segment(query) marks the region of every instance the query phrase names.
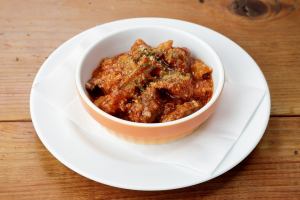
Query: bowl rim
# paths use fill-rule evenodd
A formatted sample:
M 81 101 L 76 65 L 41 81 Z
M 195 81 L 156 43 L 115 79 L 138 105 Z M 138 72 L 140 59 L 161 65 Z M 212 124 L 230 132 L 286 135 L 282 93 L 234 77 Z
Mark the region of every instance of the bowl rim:
M 212 47 L 200 38 L 188 32 L 175 28 L 168 27 L 157 25 L 153 25 L 149 26 L 145 25 L 146 26 L 140 26 L 125 28 L 115 31 L 113 31 L 102 37 L 98 39 L 90 45 L 87 48 L 83 53 L 76 67 L 76 74 L 75 81 L 77 92 L 81 98 L 81 100 L 85 103 L 94 111 L 98 114 L 114 122 L 129 126 L 149 128 L 171 126 L 183 123 L 192 119 L 202 114 L 212 106 L 216 102 L 220 95 L 223 89 L 225 80 L 225 74 L 223 65 L 219 57 Z M 144 29 L 142 28 L 163 29 L 176 32 L 196 40 L 209 51 L 217 62 L 217 67 L 220 73 L 218 85 L 213 84 L 216 89 L 213 94 L 211 99 L 201 108 L 195 112 L 189 115 L 179 119 L 173 121 L 157 123 L 145 123 L 128 121 L 123 119 L 119 118 L 107 113 L 96 106 L 85 93 L 84 88 L 85 88 L 82 84 L 81 78 L 81 74 L 84 62 L 90 52 L 103 41 L 111 37 L 124 32 L 137 29 Z M 101 57 L 99 61 L 100 63 Z

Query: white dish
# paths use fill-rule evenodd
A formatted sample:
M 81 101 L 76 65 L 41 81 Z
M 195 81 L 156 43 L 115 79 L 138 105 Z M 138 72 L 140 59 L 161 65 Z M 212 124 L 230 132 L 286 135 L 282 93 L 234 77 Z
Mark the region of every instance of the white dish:
M 88 110 L 100 124 L 116 132 L 124 138 L 129 138 L 134 142 L 159 143 L 177 139 L 191 133 L 213 113 L 217 106 L 220 95 L 224 85 L 224 72 L 222 64 L 218 56 L 211 47 L 198 37 L 181 30 L 164 26 L 144 26 L 138 27 L 129 27 L 115 31 L 106 35 L 105 37 L 100 37 L 95 40 L 89 39 L 92 40 L 90 47 L 82 53 L 83 55 L 77 67 L 76 74 L 76 87 L 83 103 Z M 85 83 L 90 79 L 93 72 L 101 59 L 114 56 L 129 50 L 132 45 L 138 38 L 142 38 L 148 45 L 155 46 L 164 41 L 173 40 L 173 46 L 178 47 L 186 47 L 191 53 L 193 57 L 199 58 L 205 63 L 213 69 L 212 77 L 214 84 L 214 91 L 212 97 L 207 104 L 197 111 L 183 118 L 174 121 L 161 123 L 140 123 L 132 122 L 115 117 L 99 109 L 90 99 L 85 87 Z
M 266 94 L 264 98 L 250 122 L 239 139 L 211 177 L 202 177 L 192 173 L 184 171 L 180 168 L 164 164 L 147 161 L 140 158 L 133 158 L 119 152 L 115 147 L 99 146 L 96 141 L 91 140 L 80 133 L 76 132 L 71 123 L 64 119 L 41 98 L 32 90 L 30 98 L 30 107 L 33 124 L 41 140 L 48 150 L 59 160 L 69 168 L 86 177 L 99 182 L 109 185 L 122 188 L 140 190 L 164 190 L 185 187 L 206 181 L 220 175 L 229 170 L 243 160 L 254 148 L 260 140 L 266 128 L 270 112 L 270 95 L 266 81 L 262 73 L 257 65 L 253 60 L 241 47 L 222 35 L 204 27 L 194 24 L 178 20 L 155 18 L 137 18 L 117 21 L 101 25 L 83 32 L 67 41 L 52 53 L 43 65 L 36 76 L 34 83 L 42 79 L 54 70 L 60 60 L 66 56 L 82 38 L 86 37 L 90 34 L 100 34 L 104 35 L 109 32 L 117 30 L 121 28 L 147 25 L 152 26 L 156 25 L 177 28 L 191 33 L 199 37 L 210 45 L 218 54 L 226 70 L 235 75 L 225 78 L 258 88 L 266 89 Z

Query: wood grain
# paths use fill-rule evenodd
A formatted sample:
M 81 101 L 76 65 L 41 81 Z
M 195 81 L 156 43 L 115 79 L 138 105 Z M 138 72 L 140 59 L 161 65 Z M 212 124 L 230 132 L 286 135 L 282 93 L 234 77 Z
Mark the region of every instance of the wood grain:
M 238 16 L 231 8 L 232 0 L 211 1 L 207 0 L 203 1 L 193 0 L 188 1 L 180 0 L 168 0 L 164 1 L 152 0 L 132 1 L 134 0 L 90 1 L 69 0 L 61 1 L 56 0 L 46 1 L 31 0 L 25 1 L 10 0 L 10 1 L 0 0 L 0 64 L 0 120 L 4 121 L 17 120 L 30 120 L 29 107 L 29 93 L 33 78 L 47 56 L 64 41 L 86 29 L 105 22 L 125 18 L 148 16 L 176 18 L 189 21 L 209 27 L 229 37 L 239 44 L 250 53 L 260 66 L 265 75 L 271 90 L 273 115 L 300 115 L 300 109 L 300 55 L 299 51 L 300 45 L 300 16 L 298 0 L 282 0 L 279 11 L 275 10 L 271 0 L 265 1 L 268 9 L 266 13 L 255 17 Z
M 87 179 L 66 168 L 49 153 L 40 142 L 32 126 L 31 122 L 0 122 L 0 199 L 61 199 L 65 198 L 70 199 L 201 199 L 201 197 L 207 197 L 204 199 L 252 199 L 256 198 L 267 199 L 300 199 L 300 118 L 295 117 L 293 118 L 272 118 L 267 129 L 265 136 L 253 153 L 244 161 L 239 165 L 227 173 L 206 183 L 182 189 L 160 192 L 142 192 L 119 189 L 103 185 Z
M 20 1 L 16 0 L 0 0 L 0 162 L 0 199 L 162 199 L 300 199 L 300 66 L 300 21 L 299 0 L 220 0 L 216 1 L 208 0 L 116 0 L 106 1 L 90 0 L 86 1 L 74 0 L 49 0 L 45 1 L 37 0 Z M 227 36 L 239 44 L 254 58 L 261 68 L 268 82 L 271 91 L 272 105 L 272 116 L 267 130 L 261 142 L 251 155 L 234 169 L 223 175 L 206 183 L 182 189 L 162 192 L 142 192 L 119 189 L 104 185 L 87 179 L 66 168 L 50 154 L 40 142 L 32 126 L 29 111 L 29 93 L 34 76 L 47 57 L 64 41 L 86 29 L 96 25 L 115 20 L 134 17 L 164 17 L 180 19 L 203 25 L 213 29 Z

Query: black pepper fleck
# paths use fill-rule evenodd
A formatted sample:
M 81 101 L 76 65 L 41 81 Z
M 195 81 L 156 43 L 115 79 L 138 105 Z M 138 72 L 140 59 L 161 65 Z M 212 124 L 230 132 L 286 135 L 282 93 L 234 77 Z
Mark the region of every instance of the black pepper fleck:
M 17 56 L 15 60 L 18 62 L 19 60 L 19 58 Z
M 298 151 L 296 149 L 294 152 L 294 155 L 298 155 Z

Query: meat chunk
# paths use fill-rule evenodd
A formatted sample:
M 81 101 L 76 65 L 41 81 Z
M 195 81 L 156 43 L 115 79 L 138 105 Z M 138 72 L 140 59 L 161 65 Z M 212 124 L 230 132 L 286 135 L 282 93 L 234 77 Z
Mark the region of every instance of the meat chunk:
M 155 48 L 153 49 L 157 52 L 162 52 L 167 53 L 171 48 L 172 50 L 173 41 L 171 40 L 169 40 L 160 44 Z
M 129 54 L 133 59 L 136 63 L 137 62 L 144 56 L 149 56 L 147 55 L 151 53 L 151 47 L 144 42 L 143 40 L 140 39 L 136 40 L 134 44 L 132 46 L 130 50 Z
M 162 111 L 160 107 L 166 102 L 175 99 L 188 99 L 192 96 L 193 92 L 192 81 L 190 75 L 183 75 L 178 72 L 173 72 L 175 73 L 168 74 L 164 76 L 159 80 L 155 82 L 151 82 L 144 92 L 142 92 L 141 96 L 133 101 L 134 102 L 129 109 L 129 120 L 137 122 L 154 122 L 161 113 Z
M 119 89 L 122 85 L 122 80 L 129 78 L 134 71 L 137 70 L 138 66 L 134 63 L 132 58 L 128 55 L 126 54 L 122 54 L 112 59 L 105 59 L 101 62 L 99 67 L 93 73 L 93 78 L 90 79 L 87 83 L 86 88 L 92 89 L 96 86 L 98 86 L 105 93 L 103 94 L 108 94 L 114 90 Z
M 126 108 L 125 106 L 128 100 L 128 99 L 132 98 L 134 94 L 133 90 L 135 89 L 133 88 L 129 88 L 126 90 L 124 89 L 112 92 L 113 93 L 103 96 L 101 96 L 97 99 L 94 102 L 95 105 L 100 108 L 104 111 L 110 114 L 115 114 L 118 112 L 123 112 L 127 109 Z
M 125 106 L 128 100 L 133 98 L 136 94 L 137 90 L 137 88 L 139 88 L 144 84 L 147 79 L 147 74 L 149 74 L 151 69 L 148 67 L 140 67 L 133 72 L 128 76 L 122 80 L 120 82 L 120 86 L 118 90 L 113 90 L 110 94 L 103 96 L 99 97 L 94 103 L 100 108 L 106 112 L 112 114 L 114 114 L 119 111 L 124 111 L 126 110 L 126 106 Z
M 200 101 L 204 104 L 205 104 L 209 101 L 212 96 L 213 92 L 213 83 L 211 79 L 207 79 L 209 80 L 200 80 L 198 81 L 194 84 L 193 95 L 194 98 Z
M 102 96 L 94 102 L 97 106 L 106 112 L 113 114 L 117 113 L 118 111 L 122 111 L 122 112 L 126 111 L 126 107 L 127 101 L 133 98 L 136 94 L 138 90 L 142 89 L 144 85 L 148 83 L 152 79 L 151 72 L 158 66 L 153 63 L 146 61 L 142 64 L 137 64 L 138 67 L 132 68 L 129 75 L 127 74 L 119 78 L 122 80 L 118 80 L 118 85 L 114 88 L 112 90 L 108 95 Z M 107 85 L 112 82 L 101 84 L 101 86 Z M 96 80 L 101 80 L 100 78 Z
M 146 49 L 148 49 L 152 48 L 141 39 L 137 39 L 131 47 L 130 52 L 129 52 L 131 55 L 135 55 L 133 54 L 141 52 Z
M 196 80 L 205 79 L 211 78 L 212 69 L 205 64 L 205 63 L 198 59 L 195 59 L 191 66 L 191 71 L 193 76 Z
M 172 66 L 172 68 L 181 72 L 187 73 L 190 72 L 190 67 L 191 61 L 190 52 L 185 48 L 170 48 L 165 54 L 164 52 L 165 59 L 170 66 Z
M 154 87 L 158 89 L 166 89 L 173 98 L 188 99 L 192 96 L 193 92 L 192 77 L 188 74 L 184 74 L 175 71 L 164 76 L 159 80 L 155 82 L 152 83 L 152 87 Z
M 129 113 L 128 117 L 131 121 L 138 122 L 150 123 L 155 121 L 155 120 L 160 114 L 160 109 L 161 103 L 158 98 L 156 89 L 153 87 L 148 87 L 138 98 L 134 100 L 129 109 Z
M 184 117 L 194 112 L 200 108 L 202 104 L 194 100 L 193 100 L 189 102 L 186 102 L 180 105 L 176 105 L 176 107 L 173 111 L 168 113 L 161 116 L 160 122 L 166 122 L 176 120 Z

